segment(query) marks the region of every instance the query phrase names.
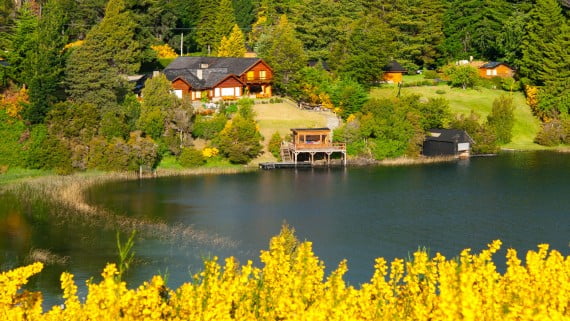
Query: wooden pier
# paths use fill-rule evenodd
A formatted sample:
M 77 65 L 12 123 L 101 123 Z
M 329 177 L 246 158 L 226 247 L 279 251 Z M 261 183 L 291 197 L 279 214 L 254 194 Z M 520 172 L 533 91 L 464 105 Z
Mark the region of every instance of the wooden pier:
M 265 169 L 282 168 L 314 167 L 317 163 L 326 166 L 331 165 L 331 156 L 335 153 L 340 154 L 341 158 L 341 165 L 346 166 L 346 143 L 332 143 L 332 131 L 328 128 L 295 128 L 290 131 L 292 131 L 292 142 L 282 142 L 281 147 L 281 156 L 282 162 L 276 163 L 261 163 L 259 167 Z

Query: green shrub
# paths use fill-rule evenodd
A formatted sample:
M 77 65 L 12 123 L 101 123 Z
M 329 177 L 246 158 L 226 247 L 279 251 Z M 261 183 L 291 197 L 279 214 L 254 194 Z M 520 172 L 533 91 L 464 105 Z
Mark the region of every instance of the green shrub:
M 441 95 L 446 93 L 446 91 L 442 89 L 438 89 L 437 91 L 436 89 L 436 94 L 440 94 Z
M 192 135 L 195 137 L 201 138 L 209 140 L 213 139 L 224 127 L 227 121 L 226 115 L 221 114 L 217 114 L 212 117 L 205 116 L 201 115 L 197 115 L 192 132 Z
M 517 82 L 514 78 L 510 77 L 505 77 L 507 78 L 503 78 L 502 81 L 501 86 L 503 90 L 507 91 L 511 91 L 511 92 L 515 91 L 519 91 L 521 89 L 520 82 Z
M 554 119 L 550 121 L 542 124 L 541 130 L 538 132 L 535 138 L 535 143 L 545 146 L 554 146 L 558 145 L 562 142 L 568 140 L 567 131 L 563 123 L 558 119 Z
M 438 75 L 438 73 L 434 70 L 425 70 L 423 73 L 425 79 L 434 79 L 439 78 Z
M 272 136 L 268 144 L 268 148 L 269 152 L 271 152 L 273 156 L 279 160 L 281 160 L 281 146 L 282 138 L 278 132 L 275 132 Z
M 23 162 L 22 139 L 25 139 L 26 127 L 24 123 L 20 120 L 14 119 L 6 114 L 5 110 L 0 110 L 0 164 L 15 166 L 22 166 Z
M 178 158 L 179 163 L 184 167 L 190 168 L 191 167 L 197 167 L 203 165 L 206 161 L 203 155 L 202 156 L 202 152 L 194 148 L 183 148 L 181 153 Z
M 261 152 L 262 148 L 261 142 L 263 138 L 257 129 L 257 123 L 252 119 L 243 117 L 240 113 L 232 121 L 231 126 L 225 127 L 216 138 L 214 142 L 219 149 L 221 154 L 228 158 L 233 164 L 245 164 L 255 157 Z
M 512 137 L 512 129 L 514 125 L 514 105 L 512 97 L 503 95 L 494 100 L 491 112 L 487 118 L 488 125 L 494 132 L 498 143 L 505 144 L 510 142 Z

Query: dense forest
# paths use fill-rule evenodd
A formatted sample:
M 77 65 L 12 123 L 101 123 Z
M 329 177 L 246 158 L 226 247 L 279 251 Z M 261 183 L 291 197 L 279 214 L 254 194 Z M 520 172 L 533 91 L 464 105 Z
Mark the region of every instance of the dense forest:
M 181 156 L 193 164 L 202 163 L 205 156 L 190 148 L 192 136 L 211 139 L 214 151 L 236 163 L 245 163 L 261 151 L 250 101 L 240 101 L 237 114 L 231 105 L 221 117 L 200 117 L 189 101 L 177 99 L 170 94 L 169 83 L 163 76 L 147 80 L 142 101 L 133 94 L 133 85 L 126 76 L 161 70 L 175 54 L 194 55 L 241 56 L 246 51 L 254 51 L 273 67 L 276 93 L 298 99 L 314 101 L 335 108 L 344 119 L 370 124 L 366 133 L 360 130 L 352 136 L 375 138 L 387 136 L 379 124 L 392 118 L 405 120 L 402 131 L 394 134 L 400 142 L 372 153 L 377 158 L 400 155 L 411 150 L 425 128 L 441 124 L 446 102 L 431 101 L 425 104 L 412 97 L 396 101 L 368 101 L 368 89 L 378 84 L 384 66 L 394 58 L 409 71 L 421 70 L 445 73 L 464 87 L 470 74 L 453 66 L 455 61 L 471 59 L 506 62 L 517 70 L 516 87 L 525 88 L 535 114 L 545 122 L 542 141 L 553 145 L 570 139 L 570 127 L 567 117 L 570 105 L 570 3 L 566 0 L 267 0 L 106 0 L 0 0 L 0 135 L 0 164 L 38 168 L 56 168 L 64 172 L 86 168 L 115 169 L 135 168 L 141 165 L 155 166 L 163 155 Z M 473 117 L 454 121 L 477 127 Z M 340 136 L 347 138 L 350 128 L 344 127 Z M 508 101 L 498 101 L 497 105 L 509 107 Z

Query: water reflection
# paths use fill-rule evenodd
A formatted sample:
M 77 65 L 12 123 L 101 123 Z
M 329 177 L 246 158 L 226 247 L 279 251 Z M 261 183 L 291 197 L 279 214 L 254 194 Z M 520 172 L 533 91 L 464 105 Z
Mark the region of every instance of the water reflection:
M 136 285 L 168 267 L 171 287 L 187 281 L 192 272 L 199 271 L 203 257 L 236 255 L 240 261 L 257 258 L 261 249 L 267 248 L 269 238 L 277 233 L 284 220 L 296 228 L 299 238 L 313 241 L 316 254 L 325 261 L 328 268 L 333 268 L 344 258 L 348 259 L 349 271 L 346 279 L 354 285 L 371 278 L 374 258 L 382 256 L 389 260 L 404 256 L 420 247 L 452 257 L 468 246 L 478 252 L 494 239 L 502 239 L 505 245 L 500 257 L 509 246 L 522 251 L 533 249 L 540 243 L 548 243 L 565 254 L 569 254 L 570 217 L 570 199 L 566 197 L 570 179 L 570 155 L 546 153 L 509 153 L 496 157 L 482 157 L 458 162 L 402 167 L 329 168 L 264 171 L 231 175 L 211 175 L 115 183 L 93 189 L 87 195 L 90 202 L 123 215 L 181 227 L 191 227 L 210 236 L 223 236 L 237 247 L 219 247 L 207 242 L 183 242 L 179 239 L 139 239 L 135 249 L 138 259 L 128 279 Z M 38 215 L 36 206 L 7 206 L 12 201 L 0 194 L 0 249 L 2 266 L 20 265 L 31 248 L 47 249 L 61 257 L 69 256 L 70 260 L 64 265 L 51 265 L 36 286 L 51 284 L 49 294 L 59 295 L 59 273 L 66 269 L 78 275 L 79 285 L 87 278 L 98 275 L 106 262 L 115 261 L 115 231 L 83 226 L 77 222 L 54 221 L 52 216 Z

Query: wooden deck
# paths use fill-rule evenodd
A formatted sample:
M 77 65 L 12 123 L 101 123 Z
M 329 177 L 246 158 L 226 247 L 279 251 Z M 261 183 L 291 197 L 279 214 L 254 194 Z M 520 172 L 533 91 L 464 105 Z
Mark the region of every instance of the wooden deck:
M 309 164 L 314 164 L 316 156 L 322 156 L 327 164 L 331 164 L 331 155 L 334 153 L 340 153 L 342 158 L 342 164 L 346 167 L 346 144 L 344 143 L 311 144 L 301 144 L 303 143 L 296 144 L 287 142 L 283 142 L 281 148 L 281 154 L 283 161 L 288 163 L 299 164 L 299 157 L 303 155 L 309 155 Z

